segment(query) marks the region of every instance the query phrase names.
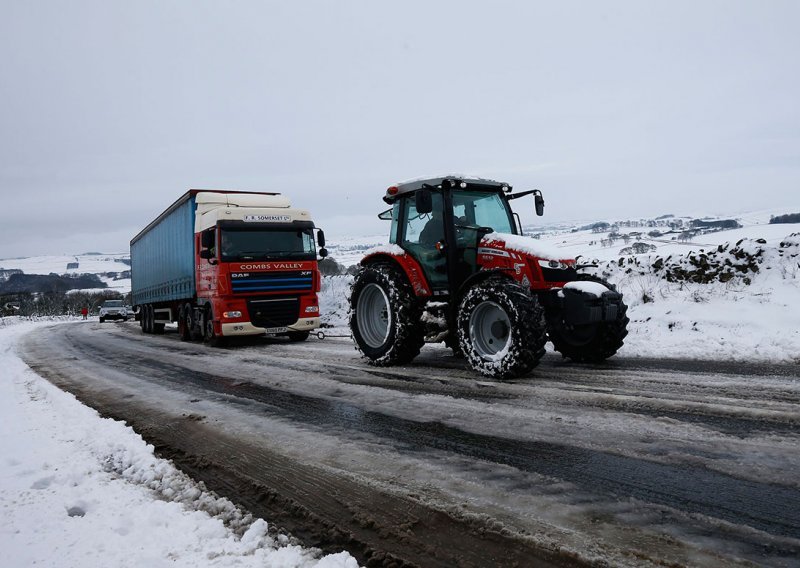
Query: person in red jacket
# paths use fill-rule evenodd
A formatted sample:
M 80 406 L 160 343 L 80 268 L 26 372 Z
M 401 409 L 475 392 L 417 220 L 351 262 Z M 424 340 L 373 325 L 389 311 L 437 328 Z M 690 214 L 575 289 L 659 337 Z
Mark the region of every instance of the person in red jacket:
M 88 317 L 88 308 L 85 306 L 81 308 L 81 314 L 84 320 L 86 320 Z

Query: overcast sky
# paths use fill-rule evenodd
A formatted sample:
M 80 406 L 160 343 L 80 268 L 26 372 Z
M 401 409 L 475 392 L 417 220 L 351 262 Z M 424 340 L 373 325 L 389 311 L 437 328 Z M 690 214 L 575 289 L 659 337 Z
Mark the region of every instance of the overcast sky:
M 541 188 L 547 201 L 546 220 L 609 219 L 668 213 L 732 213 L 778 206 L 800 212 L 800 1 L 778 1 L 484 2 L 349 2 L 57 1 L 1 0 L 0 13 L 0 257 L 127 250 L 130 238 L 190 187 L 280 191 L 311 212 L 330 237 L 381 233 L 389 229 L 376 219 L 385 187 L 405 178 L 449 172 L 465 172 L 501 179 L 518 189 Z M 531 201 L 514 202 L 533 221 Z

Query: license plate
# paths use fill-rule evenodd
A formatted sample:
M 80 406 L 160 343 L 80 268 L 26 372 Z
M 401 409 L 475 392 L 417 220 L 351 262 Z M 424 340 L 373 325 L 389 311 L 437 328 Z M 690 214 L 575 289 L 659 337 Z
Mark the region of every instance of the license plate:
M 265 333 L 271 334 L 280 333 L 284 333 L 288 331 L 288 327 L 273 327 L 271 328 L 267 328 L 265 329 Z

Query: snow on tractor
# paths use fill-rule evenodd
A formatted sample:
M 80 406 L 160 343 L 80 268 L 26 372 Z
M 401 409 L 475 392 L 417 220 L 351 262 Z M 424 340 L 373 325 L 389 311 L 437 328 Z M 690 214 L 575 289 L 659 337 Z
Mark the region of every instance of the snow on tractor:
M 485 179 L 452 176 L 400 183 L 388 188 L 383 200 L 392 206 L 378 217 L 391 222 L 390 244 L 368 251 L 354 280 L 350 301 L 350 326 L 357 347 L 370 364 L 384 366 L 407 363 L 417 356 L 424 342 L 443 342 L 483 375 L 498 378 L 520 377 L 532 370 L 545 352 L 545 344 L 549 338 L 558 352 L 574 361 L 599 362 L 617 353 L 627 333 L 626 305 L 612 284 L 582 272 L 576 262 L 535 239 L 522 236 L 520 219 L 509 207 L 512 200 L 533 194 L 537 215 L 543 215 L 544 201 L 539 189 L 514 193 L 508 184 Z

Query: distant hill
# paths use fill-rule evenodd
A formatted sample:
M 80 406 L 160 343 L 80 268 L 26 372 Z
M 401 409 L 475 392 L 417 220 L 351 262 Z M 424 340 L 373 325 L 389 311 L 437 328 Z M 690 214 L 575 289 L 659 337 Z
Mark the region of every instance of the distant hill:
M 46 275 L 32 275 L 16 273 L 11 275 L 9 279 L 0 283 L 0 295 L 27 293 L 64 293 L 70 290 L 101 289 L 108 289 L 107 284 L 101 281 L 97 275 L 93 274 L 70 275 L 62 276 L 54 274 Z
M 130 275 L 130 257 L 128 253 L 99 253 L 91 252 L 78 255 L 54 255 L 7 259 L 0 259 L 0 294 L 45 291 L 90 290 L 112 290 L 126 295 L 130 291 L 131 284 Z M 26 277 L 12 282 L 12 278 L 16 278 L 20 275 Z M 31 276 L 44 276 L 47 278 L 27 278 Z

